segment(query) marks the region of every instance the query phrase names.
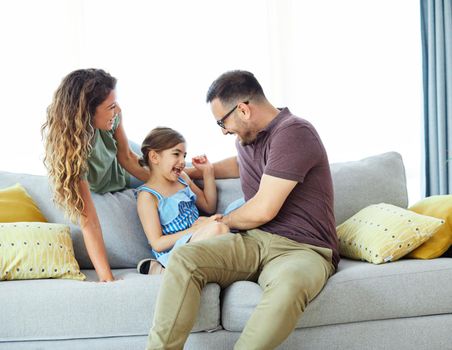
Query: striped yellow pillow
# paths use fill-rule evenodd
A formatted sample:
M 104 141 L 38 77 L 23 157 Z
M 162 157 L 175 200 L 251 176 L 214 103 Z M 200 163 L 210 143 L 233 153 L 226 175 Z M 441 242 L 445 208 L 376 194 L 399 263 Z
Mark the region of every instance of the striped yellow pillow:
M 339 240 L 339 250 L 341 255 L 349 258 L 368 261 L 377 264 L 385 262 L 397 260 L 416 248 L 431 237 L 444 223 L 444 220 L 428 216 L 418 214 L 412 211 L 388 204 L 381 203 L 366 207 L 337 227 L 337 232 Z
M 73 247 L 69 227 L 66 225 L 50 223 L 36 222 L 18 222 L 14 223 L 0 223 L 0 280 L 38 279 L 43 278 L 56 278 L 82 280 L 86 278 L 80 271 L 79 266 L 74 256 Z

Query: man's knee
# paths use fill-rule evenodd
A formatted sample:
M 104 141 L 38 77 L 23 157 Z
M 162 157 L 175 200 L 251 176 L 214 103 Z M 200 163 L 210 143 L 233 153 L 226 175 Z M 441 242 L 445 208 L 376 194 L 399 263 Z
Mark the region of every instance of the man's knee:
M 281 310 L 293 308 L 294 306 L 298 307 L 300 311 L 304 311 L 304 310 L 312 298 L 312 290 L 305 284 L 300 281 L 285 281 L 268 287 L 270 292 L 274 298 L 274 303 L 279 304 L 278 308 L 282 309 Z
M 300 306 L 302 312 L 307 305 L 323 288 L 328 278 L 327 274 L 317 273 L 305 274 L 301 277 L 299 272 L 290 273 L 290 268 L 288 270 L 280 274 L 273 279 L 268 284 L 263 286 L 265 292 L 266 288 L 275 296 L 276 300 L 280 300 L 282 304 L 281 307 L 285 305 L 289 306 L 294 303 Z

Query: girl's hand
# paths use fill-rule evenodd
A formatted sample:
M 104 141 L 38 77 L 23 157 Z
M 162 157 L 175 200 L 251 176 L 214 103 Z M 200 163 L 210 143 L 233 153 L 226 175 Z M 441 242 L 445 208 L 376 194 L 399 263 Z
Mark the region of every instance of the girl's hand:
M 213 166 L 208 159 L 206 155 L 201 155 L 192 158 L 192 163 L 195 168 L 199 170 L 204 174 L 206 171 L 209 172 L 213 172 Z
M 209 217 L 210 221 L 214 221 L 221 222 L 222 217 L 223 219 L 223 214 L 222 214 L 216 213 L 218 214 L 214 214 Z
M 199 216 L 197 220 L 196 220 L 194 224 L 203 222 L 204 221 L 209 219 L 209 217 L 205 216 Z
M 202 216 L 200 216 L 193 224 L 191 227 L 194 228 L 198 227 L 204 223 L 205 223 L 207 219 L 208 221 L 208 217 Z

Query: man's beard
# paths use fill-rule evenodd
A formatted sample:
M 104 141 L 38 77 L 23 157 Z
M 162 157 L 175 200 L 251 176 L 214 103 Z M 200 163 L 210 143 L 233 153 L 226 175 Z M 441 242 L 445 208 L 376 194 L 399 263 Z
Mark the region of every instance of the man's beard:
M 253 144 L 256 139 L 256 135 L 251 132 L 252 131 L 247 131 L 244 136 L 240 136 L 239 141 L 239 143 L 243 146 L 247 146 Z

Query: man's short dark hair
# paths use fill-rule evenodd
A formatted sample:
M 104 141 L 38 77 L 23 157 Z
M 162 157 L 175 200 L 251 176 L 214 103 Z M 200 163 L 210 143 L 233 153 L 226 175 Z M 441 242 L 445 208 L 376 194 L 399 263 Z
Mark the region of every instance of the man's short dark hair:
M 261 86 L 255 77 L 251 72 L 239 70 L 225 72 L 212 83 L 208 90 L 206 98 L 206 102 L 209 103 L 217 97 L 223 104 L 232 104 L 237 102 L 238 100 L 255 98 L 259 100 L 266 97 Z

